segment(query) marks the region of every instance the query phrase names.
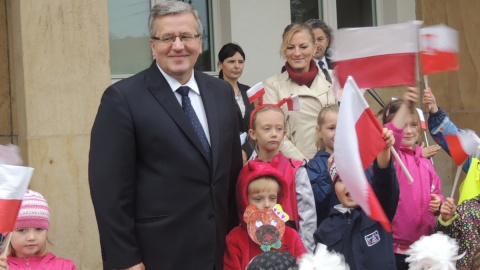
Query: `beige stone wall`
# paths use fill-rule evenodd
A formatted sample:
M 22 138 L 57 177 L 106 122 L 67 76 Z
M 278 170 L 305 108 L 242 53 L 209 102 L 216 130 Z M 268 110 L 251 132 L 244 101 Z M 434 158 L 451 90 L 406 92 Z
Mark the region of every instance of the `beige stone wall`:
M 11 97 L 9 84 L 10 86 L 8 66 L 8 48 L 7 25 L 6 6 L 4 1 L 0 1 L 0 6 L 0 144 L 16 143 L 17 136 L 15 136 L 13 124 L 12 107 L 15 100 Z
M 110 84 L 107 1 L 87 0 L 51 0 L 47 1 L 5 0 L 7 9 L 8 26 L 9 64 L 10 76 L 6 78 L 0 75 L 0 83 L 1 135 L 11 132 L 4 127 L 4 114 L 5 100 L 4 85 L 10 85 L 16 106 L 14 110 L 18 119 L 18 141 L 27 164 L 36 169 L 30 187 L 41 192 L 47 198 L 51 211 L 51 227 L 49 237 L 54 246 L 50 248 L 56 255 L 74 260 L 78 269 L 101 269 L 101 263 L 96 222 L 89 193 L 87 172 L 89 144 L 89 134 L 103 90 Z M 3 20 L 0 24 L 0 41 L 6 40 L 3 34 Z M 0 50 L 0 60 L 4 59 L 4 49 L 1 41 Z M 4 61 L 0 61 L 0 74 L 4 74 Z

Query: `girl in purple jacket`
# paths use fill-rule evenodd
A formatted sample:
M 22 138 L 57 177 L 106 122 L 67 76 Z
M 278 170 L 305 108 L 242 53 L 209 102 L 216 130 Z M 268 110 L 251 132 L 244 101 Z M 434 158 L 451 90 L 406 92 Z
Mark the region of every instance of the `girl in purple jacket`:
M 413 183 L 408 179 L 398 162 L 394 162 L 400 188 L 400 198 L 395 216 L 392 223 L 393 237 L 393 241 L 397 270 L 408 270 L 408 265 L 405 261 L 406 253 L 410 246 L 422 236 L 433 234 L 435 225 L 435 216 L 439 214 L 439 208 L 443 199 L 441 192 L 441 182 L 439 177 L 430 161 L 426 158 L 422 156 L 422 148 L 417 143 L 421 130 L 419 118 L 414 106 L 418 98 L 418 89 L 414 88 L 408 88 L 404 96 L 403 100 L 397 100 L 393 101 L 385 107 L 383 114 L 383 123 L 394 132 L 396 142 L 394 146 L 413 179 Z
M 75 266 L 73 262 L 62 258 L 58 258 L 47 250 L 47 235 L 49 228 L 49 209 L 46 199 L 39 193 L 28 189 L 22 201 L 19 213 L 12 234 L 10 243 L 8 244 L 7 236 L 2 246 L 2 254 L 0 258 L 0 270 L 15 270 L 26 269 L 47 270 L 51 269 L 60 270 L 76 270 Z M 7 258 L 3 254 L 4 249 L 7 248 Z

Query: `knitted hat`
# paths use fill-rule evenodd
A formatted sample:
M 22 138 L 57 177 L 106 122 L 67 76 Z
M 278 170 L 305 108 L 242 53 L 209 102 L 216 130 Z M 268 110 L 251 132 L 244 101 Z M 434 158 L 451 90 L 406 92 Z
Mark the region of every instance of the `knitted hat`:
M 32 190 L 27 190 L 23 198 L 18 216 L 15 223 L 14 230 L 21 228 L 40 228 L 48 230 L 49 228 L 49 208 L 47 202 L 43 196 L 39 193 Z
M 280 191 L 277 198 L 277 203 L 282 205 L 284 198 L 284 194 L 288 194 L 288 190 L 287 183 L 284 177 L 280 171 L 272 166 L 272 164 L 266 162 L 262 162 L 258 160 L 253 160 L 244 165 L 240 172 L 236 187 L 236 191 L 237 209 L 240 220 L 243 220 L 243 215 L 245 210 L 249 204 L 248 201 L 247 190 L 248 192 L 248 186 L 252 181 L 262 177 L 266 177 L 270 176 L 276 179 L 280 187 Z
M 246 268 L 246 270 L 294 270 L 299 269 L 296 262 L 296 258 L 290 253 L 285 251 L 267 251 L 256 256 L 252 259 Z
M 333 161 L 329 169 L 329 173 L 332 181 L 332 187 L 334 187 L 336 182 L 339 178 L 339 176 L 336 166 L 334 162 Z

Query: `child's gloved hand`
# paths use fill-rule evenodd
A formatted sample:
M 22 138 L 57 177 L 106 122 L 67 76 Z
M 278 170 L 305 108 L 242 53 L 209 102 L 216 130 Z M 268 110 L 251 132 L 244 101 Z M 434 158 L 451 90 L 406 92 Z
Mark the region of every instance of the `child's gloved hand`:
M 456 210 L 456 206 L 455 206 L 453 198 L 446 198 L 440 209 L 440 211 L 441 217 L 443 221 L 447 221 L 451 219 L 452 219 L 455 214 Z
M 441 200 L 439 196 L 435 194 L 430 194 L 431 200 L 429 204 L 429 211 L 433 213 L 437 212 L 439 209 L 441 204 Z

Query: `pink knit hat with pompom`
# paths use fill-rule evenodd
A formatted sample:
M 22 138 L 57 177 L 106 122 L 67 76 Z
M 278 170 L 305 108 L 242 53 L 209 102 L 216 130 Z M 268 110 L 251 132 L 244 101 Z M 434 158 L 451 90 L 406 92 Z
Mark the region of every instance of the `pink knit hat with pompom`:
M 18 216 L 15 223 L 14 230 L 22 228 L 40 228 L 48 230 L 50 225 L 49 220 L 49 207 L 44 197 L 39 193 L 32 190 L 27 190 L 23 198 Z

